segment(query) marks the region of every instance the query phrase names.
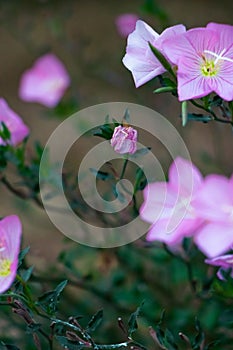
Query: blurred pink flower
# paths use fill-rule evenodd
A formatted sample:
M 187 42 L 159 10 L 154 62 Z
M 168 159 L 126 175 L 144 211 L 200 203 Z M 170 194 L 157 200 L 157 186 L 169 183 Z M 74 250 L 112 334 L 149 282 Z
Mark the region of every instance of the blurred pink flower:
M 233 26 L 214 23 L 209 23 L 206 28 L 195 28 L 174 37 L 166 40 L 163 47 L 165 53 L 172 63 L 178 66 L 177 76 L 178 80 L 178 95 L 180 101 L 202 97 L 214 92 L 227 102 L 233 100 Z
M 10 216 L 6 217 L 0 221 L 0 293 L 4 293 L 8 289 L 9 289 L 14 280 L 16 276 L 18 263 L 18 259 L 22 229 L 20 220 L 15 214 Z
M 33 66 L 29 69 L 24 72 L 21 78 L 19 91 L 19 95 L 22 100 L 29 102 L 38 102 L 48 107 L 55 107 L 63 96 L 65 91 L 70 84 L 70 78 L 64 65 L 55 55 L 49 53 L 37 59 Z
M 136 24 L 136 29 L 129 35 L 127 44 L 126 53 L 123 59 L 123 63 L 132 73 L 136 88 L 147 82 L 158 75 L 164 73 L 165 69 L 157 59 L 149 47 L 149 43 L 150 43 L 164 54 L 163 47 L 163 40 L 170 38 L 172 39 L 177 35 L 186 31 L 184 26 L 180 24 L 166 29 L 160 35 L 153 30 L 150 26 L 143 21 L 139 20 Z
M 28 136 L 29 132 L 29 128 L 25 125 L 21 118 L 11 109 L 10 108 L 5 100 L 6 99 L 0 98 L 0 129 L 2 129 L 1 121 L 2 122 L 3 122 L 11 133 L 11 138 L 8 142 L 12 145 L 15 146 L 21 142 L 22 142 L 25 137 Z M 0 145 L 4 145 L 6 143 L 0 136 Z
M 128 153 L 132 154 L 136 152 L 137 148 L 137 130 L 129 126 L 124 126 L 118 125 L 120 126 L 115 127 L 114 132 L 110 141 L 112 147 L 114 148 L 115 152 L 122 154 Z
M 202 182 L 202 176 L 199 171 L 191 162 L 180 157 L 177 157 L 169 168 L 169 182 L 158 182 L 148 184 L 144 191 L 144 202 L 140 209 L 140 215 L 142 219 L 152 224 L 146 238 L 149 241 L 160 241 L 165 243 L 168 245 L 176 245 L 181 243 L 184 237 L 192 236 L 198 228 L 202 225 L 203 221 L 197 217 L 196 213 L 192 205 L 192 202 Z
M 231 271 L 230 275 L 233 279 L 233 254 L 228 254 L 226 255 L 218 256 L 218 257 L 210 259 L 206 259 L 205 262 L 208 264 L 215 266 L 219 266 L 220 268 L 217 273 L 218 278 L 222 280 L 226 280 L 225 279 L 222 272 L 231 269 Z
M 118 32 L 121 36 L 125 38 L 135 29 L 136 23 L 139 18 L 136 14 L 130 13 L 124 13 L 126 14 L 119 15 L 116 19 L 116 25 Z
M 193 205 L 199 217 L 206 221 L 206 224 L 199 230 L 197 232 L 194 238 L 195 242 L 200 250 L 208 257 L 212 258 L 225 253 L 230 249 L 233 248 L 233 176 L 229 179 L 223 176 L 213 174 L 206 177 L 200 189 L 198 194 L 193 203 Z

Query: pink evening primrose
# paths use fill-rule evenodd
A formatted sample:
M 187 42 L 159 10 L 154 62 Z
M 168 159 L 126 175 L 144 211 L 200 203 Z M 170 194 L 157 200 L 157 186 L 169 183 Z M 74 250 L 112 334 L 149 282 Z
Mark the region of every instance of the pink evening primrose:
M 194 201 L 193 205 L 200 218 L 206 221 L 206 224 L 198 230 L 194 238 L 195 242 L 198 247 L 207 257 L 212 258 L 226 253 L 229 249 L 233 248 L 233 176 L 229 179 L 221 175 L 216 175 L 212 174 L 207 176 L 204 181 L 197 196 Z
M 143 21 L 139 20 L 136 24 L 136 29 L 129 35 L 127 44 L 126 53 L 123 59 L 123 63 L 132 73 L 136 88 L 147 82 L 158 75 L 164 73 L 165 69 L 157 59 L 149 47 L 149 43 L 150 43 L 164 54 L 163 47 L 163 42 L 170 37 L 172 41 L 177 35 L 186 31 L 185 27 L 181 24 L 170 27 L 163 31 L 160 35 L 153 30 L 150 26 Z
M 29 69 L 24 72 L 21 78 L 19 91 L 19 95 L 22 100 L 29 102 L 38 102 L 46 106 L 51 108 L 56 106 L 64 94 L 65 90 L 69 87 L 70 83 L 70 78 L 64 65 L 54 54 L 49 53 L 37 59 L 33 66 Z
M 224 276 L 222 272 L 230 269 L 230 275 L 233 279 L 233 254 L 229 254 L 225 255 L 219 256 L 218 257 L 210 259 L 206 259 L 205 262 L 208 264 L 215 266 L 219 266 L 220 268 L 217 273 L 218 278 L 222 280 L 225 280 Z
M 180 244 L 184 238 L 193 235 L 195 231 L 199 228 L 203 221 L 198 218 L 192 205 L 192 201 L 202 182 L 202 176 L 199 171 L 191 162 L 180 157 L 177 157 L 169 168 L 169 182 L 161 182 L 151 183 L 147 185 L 144 191 L 144 202 L 140 209 L 140 217 L 144 220 L 152 224 L 146 238 L 149 241 L 161 241 L 171 246 Z
M 118 125 L 120 126 L 115 127 L 112 137 L 110 141 L 111 145 L 117 153 L 123 154 L 127 153 L 132 154 L 136 152 L 137 148 L 137 130 L 129 126 L 124 126 Z
M 136 24 L 137 20 L 139 19 L 137 15 L 132 13 L 124 13 L 126 14 L 119 15 L 116 19 L 116 25 L 118 33 L 124 38 L 126 38 L 130 33 L 134 31 Z
M 18 259 L 22 229 L 20 220 L 15 214 L 10 216 L 6 217 L 0 221 L 0 293 L 4 293 L 5 291 L 9 289 L 14 280 L 16 276 L 17 269 L 18 263 Z
M 25 125 L 21 118 L 11 109 L 10 108 L 5 100 L 6 99 L 0 98 L 0 130 L 2 127 L 1 122 L 3 122 L 11 133 L 11 138 L 7 142 L 12 145 L 15 146 L 21 142 L 22 142 L 25 137 L 28 136 L 29 132 L 29 128 Z M 0 136 L 0 145 L 4 145 L 6 143 Z
M 214 92 L 227 102 L 233 100 L 233 26 L 214 23 L 209 23 L 206 28 L 195 28 L 187 31 L 187 32 L 168 39 L 164 42 L 163 48 L 165 53 L 172 63 L 178 66 L 177 74 L 178 84 L 178 92 L 179 100 L 182 101 L 191 99 L 200 98 Z

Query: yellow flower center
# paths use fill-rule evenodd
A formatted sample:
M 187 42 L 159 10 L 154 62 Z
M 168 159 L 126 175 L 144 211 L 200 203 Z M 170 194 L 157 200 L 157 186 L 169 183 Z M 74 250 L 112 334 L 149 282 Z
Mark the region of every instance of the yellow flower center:
M 9 275 L 11 271 L 10 269 L 11 265 L 11 261 L 8 259 L 2 259 L 0 256 L 0 277 L 5 277 Z
M 208 50 L 204 50 L 204 52 L 202 55 L 201 72 L 204 77 L 212 77 L 216 76 L 219 72 L 221 65 L 222 61 L 227 61 L 233 63 L 233 61 L 232 59 L 225 56 L 224 55 L 224 54 L 226 51 L 225 47 L 219 54 L 216 53 Z

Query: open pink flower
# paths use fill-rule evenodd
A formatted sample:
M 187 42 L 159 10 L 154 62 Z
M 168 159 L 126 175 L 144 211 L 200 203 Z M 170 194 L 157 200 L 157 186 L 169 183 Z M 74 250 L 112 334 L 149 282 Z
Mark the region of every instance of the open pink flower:
M 200 189 L 198 194 L 193 203 L 194 208 L 198 214 L 206 223 L 203 227 L 198 230 L 194 238 L 195 242 L 200 250 L 208 257 L 212 258 L 225 253 L 230 249 L 233 248 L 233 177 L 229 179 L 220 175 L 208 175 L 205 179 Z
M 6 217 L 0 221 L 0 293 L 4 293 L 8 289 L 9 289 L 14 280 L 16 276 L 17 269 L 18 263 L 18 259 L 22 229 L 20 220 L 15 214 L 10 216 Z
M 0 98 L 0 131 L 2 128 L 1 122 L 3 122 L 11 133 L 11 137 L 9 141 L 6 142 L 8 142 L 14 146 L 15 146 L 21 142 L 22 142 L 25 137 L 28 136 L 29 132 L 29 128 L 25 125 L 21 118 L 11 109 L 10 108 L 7 103 L 3 98 Z M 4 145 L 5 141 L 0 137 L 0 145 Z
M 176 245 L 181 243 L 184 237 L 192 236 L 202 223 L 202 220 L 198 218 L 192 204 L 193 199 L 202 183 L 202 176 L 197 168 L 189 161 L 179 157 L 174 160 L 174 161 L 170 167 L 169 172 L 169 182 L 158 182 L 148 184 L 144 191 L 144 202 L 140 209 L 140 215 L 142 219 L 152 224 L 146 238 L 149 241 L 160 241 L 170 245 Z
M 136 24 L 136 29 L 129 35 L 127 44 L 126 53 L 123 59 L 123 63 L 132 73 L 136 87 L 138 87 L 147 82 L 158 75 L 164 73 L 165 69 L 157 59 L 149 47 L 149 43 L 150 43 L 164 54 L 163 48 L 163 44 L 164 40 L 169 38 L 173 39 L 177 35 L 186 31 L 184 26 L 180 24 L 166 29 L 160 35 L 153 30 L 150 26 L 143 21 L 139 20 Z
M 230 275 L 233 279 L 233 254 L 228 254 L 226 255 L 218 256 L 218 257 L 210 259 L 206 259 L 205 262 L 208 264 L 215 266 L 219 266 L 220 268 L 217 273 L 218 278 L 222 280 L 225 280 L 223 273 L 223 271 L 227 271 L 227 270 L 231 269 L 231 271 Z
M 65 91 L 70 84 L 70 78 L 65 67 L 61 61 L 53 54 L 49 53 L 37 59 L 33 66 L 29 69 L 25 71 L 21 78 L 19 91 L 19 95 L 22 100 L 29 102 L 38 102 L 48 107 L 55 107 L 63 96 Z
M 124 13 L 126 14 L 119 15 L 116 19 L 116 26 L 119 34 L 124 38 L 126 38 L 130 33 L 134 31 L 136 24 L 137 20 L 139 19 L 137 15 L 132 13 Z
M 137 149 L 137 130 L 129 126 L 124 126 L 118 125 L 114 130 L 114 132 L 110 141 L 111 145 L 117 153 L 124 154 L 128 153 L 131 154 L 135 153 Z
M 178 66 L 177 76 L 178 80 L 178 95 L 180 101 L 202 97 L 214 92 L 227 102 L 233 100 L 233 26 L 214 23 L 209 23 L 206 28 L 195 28 L 167 40 L 163 44 L 163 48 L 165 53 L 172 63 Z

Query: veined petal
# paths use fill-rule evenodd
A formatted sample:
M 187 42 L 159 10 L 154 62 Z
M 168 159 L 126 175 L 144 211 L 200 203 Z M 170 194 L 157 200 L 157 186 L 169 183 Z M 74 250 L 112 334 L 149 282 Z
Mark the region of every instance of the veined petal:
M 217 221 L 223 224 L 232 220 L 232 226 L 233 224 L 233 186 L 231 186 L 229 179 L 223 176 L 219 175 L 208 175 L 205 179 L 202 186 L 192 204 L 199 216 L 206 220 Z
M 182 24 L 178 24 L 165 29 L 160 35 L 156 42 L 156 44 L 157 48 L 162 50 L 163 52 L 163 42 L 168 39 L 171 39 L 177 36 L 178 35 L 186 32 L 186 27 Z
M 168 229 L 168 225 L 170 225 L 170 224 L 169 220 L 163 219 L 165 220 L 160 220 L 151 226 L 146 237 L 147 241 L 160 241 L 165 243 L 169 245 L 176 245 L 181 243 L 184 237 L 188 237 L 193 235 L 198 228 L 200 227 L 201 223 L 201 221 L 197 219 L 185 219 L 180 223 L 178 227 L 171 231 Z
M 233 225 L 225 225 L 222 223 L 209 223 L 200 228 L 200 230 L 195 234 L 194 239 L 195 243 L 198 247 L 207 257 L 212 258 L 225 253 L 232 247 L 233 243 Z
M 196 192 L 200 187 L 203 178 L 200 172 L 196 166 L 190 161 L 182 158 L 181 157 L 177 157 L 173 162 L 170 167 L 169 170 L 169 184 L 173 187 L 176 192 L 181 194 L 186 197 L 192 195 L 192 193 L 196 193 Z
M 151 183 L 147 185 L 143 192 L 144 196 L 144 201 L 140 209 L 140 217 L 144 220 L 148 222 L 153 223 L 162 218 L 169 218 L 173 210 L 174 204 L 176 200 L 176 194 L 172 191 L 168 191 L 168 186 L 166 182 L 154 182 L 156 183 Z
M 218 95 L 223 99 L 227 101 L 232 101 L 233 99 L 233 62 L 222 61 L 220 64 L 221 64 L 220 72 L 219 73 L 216 77 L 210 78 L 208 80 L 208 84 L 211 89 Z
M 228 56 L 228 50 L 233 44 L 232 40 L 233 36 L 233 26 L 231 25 L 216 23 L 212 22 L 207 24 L 206 28 L 217 32 L 220 37 L 219 42 L 219 47 L 220 53 L 224 48 L 227 50 L 226 52 Z

